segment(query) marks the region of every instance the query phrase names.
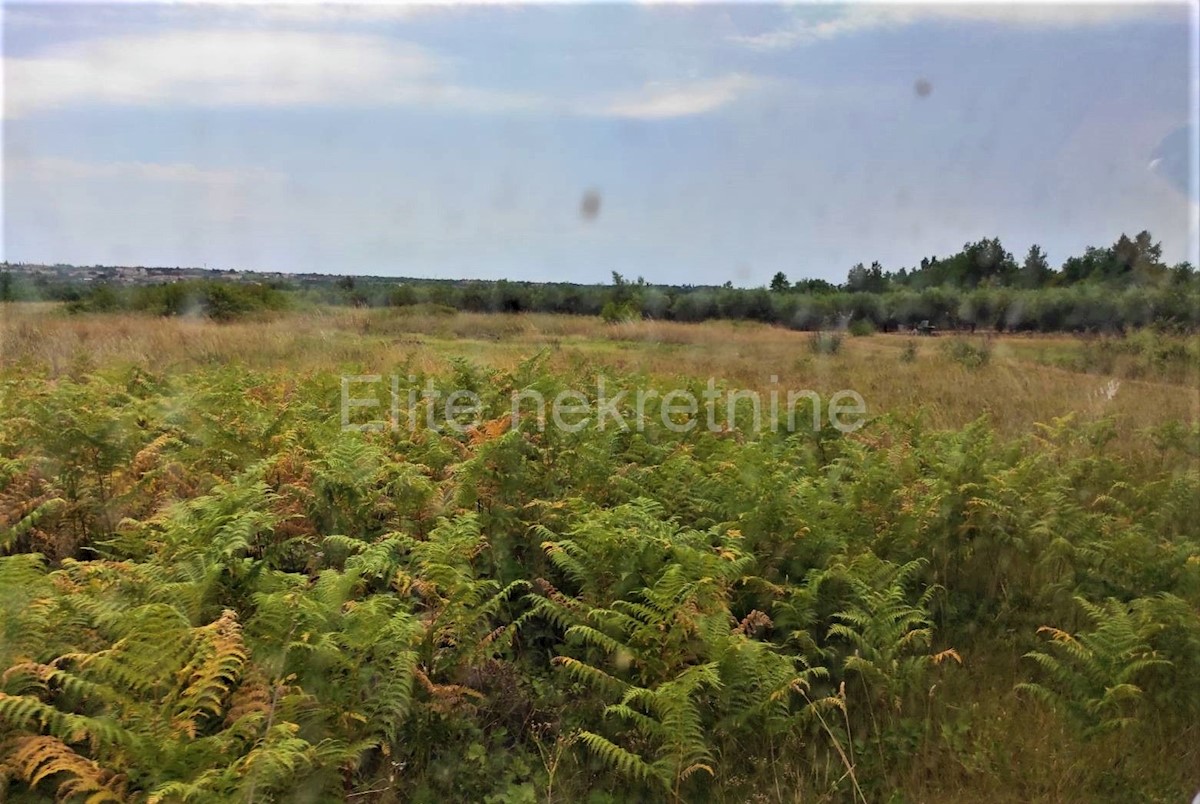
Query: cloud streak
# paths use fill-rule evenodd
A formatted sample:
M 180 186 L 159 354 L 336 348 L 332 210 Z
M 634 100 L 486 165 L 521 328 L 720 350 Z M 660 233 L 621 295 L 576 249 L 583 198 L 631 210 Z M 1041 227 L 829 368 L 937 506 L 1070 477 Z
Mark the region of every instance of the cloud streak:
M 1037 28 L 1064 28 L 1102 25 L 1137 19 L 1153 18 L 1163 12 L 1163 8 L 1139 3 L 1048 3 L 1041 0 L 1003 3 L 1002 2 L 904 4 L 899 2 L 866 2 L 837 7 L 814 5 L 802 6 L 790 24 L 774 30 L 753 34 L 731 35 L 727 41 L 758 51 L 781 50 L 873 30 L 905 27 L 922 22 L 961 23 L 976 23 Z
M 241 31 L 195 30 L 107 38 L 55 46 L 34 57 L 6 59 L 7 115 L 15 117 L 38 111 L 73 105 L 240 105 L 274 107 L 317 104 L 347 104 L 377 100 L 380 94 L 406 100 L 443 93 L 448 88 L 440 81 L 438 60 L 419 48 L 366 35 L 288 31 Z
M 761 81 L 743 74 L 731 74 L 719 78 L 682 82 L 650 82 L 637 91 L 616 95 L 601 101 L 598 105 L 580 107 L 580 114 L 627 119 L 658 120 L 706 114 L 732 103 L 761 86 Z
M 127 35 L 58 45 L 32 56 L 5 59 L 6 117 L 15 118 L 58 109 L 97 106 L 152 107 L 367 107 L 396 106 L 480 113 L 525 111 L 611 118 L 657 120 L 706 114 L 735 101 L 760 83 L 748 75 L 736 74 L 691 81 L 649 83 L 638 89 L 579 99 L 460 85 L 449 76 L 446 62 L 433 53 L 411 44 L 369 34 L 302 31 L 206 29 L 171 31 L 158 35 Z

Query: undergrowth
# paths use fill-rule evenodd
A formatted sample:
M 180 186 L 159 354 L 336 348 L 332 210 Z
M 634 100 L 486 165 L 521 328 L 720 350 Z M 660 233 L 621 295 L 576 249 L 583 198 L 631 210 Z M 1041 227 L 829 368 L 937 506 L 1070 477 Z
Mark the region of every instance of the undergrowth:
M 888 800 L 1051 798 L 1179 801 L 1194 791 L 1200 716 L 1200 481 L 1185 428 L 1158 431 L 1159 469 L 1133 468 L 1109 452 L 1107 425 L 1055 420 L 1018 439 L 1001 439 L 984 419 L 954 432 L 884 415 L 850 436 L 830 430 L 770 433 L 561 430 L 506 419 L 511 390 L 595 387 L 594 378 L 547 371 L 540 356 L 506 372 L 461 360 L 413 383 L 478 389 L 487 413 L 462 435 L 429 431 L 342 432 L 338 376 L 216 366 L 164 374 L 138 369 L 83 367 L 75 378 L 11 369 L 2 376 L 6 416 L 0 428 L 0 787 L 13 802 L 49 796 L 94 801 L 270 801 L 304 797 L 361 801 Z M 609 387 L 632 388 L 637 378 L 609 372 Z

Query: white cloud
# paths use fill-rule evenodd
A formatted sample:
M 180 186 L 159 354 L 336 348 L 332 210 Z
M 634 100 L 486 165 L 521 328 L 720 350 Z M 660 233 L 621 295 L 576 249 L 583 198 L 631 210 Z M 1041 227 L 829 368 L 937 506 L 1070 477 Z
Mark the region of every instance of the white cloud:
M 273 22 L 323 25 L 342 22 L 383 22 L 408 19 L 421 14 L 432 7 L 410 3 L 388 2 L 365 2 L 345 3 L 323 2 L 261 2 L 223 3 L 213 6 L 198 6 L 201 13 L 222 12 L 231 12 L 243 18 L 246 14 Z
M 284 181 L 287 177 L 280 172 L 256 167 L 232 169 L 206 169 L 187 163 L 112 162 L 105 163 L 86 162 L 54 157 L 10 160 L 6 166 L 10 179 L 26 179 L 41 183 L 72 182 L 113 179 L 117 180 L 172 184 L 187 184 L 215 188 L 273 184 Z
M 737 35 L 729 37 L 730 41 L 755 50 L 777 50 L 828 39 L 890 24 L 907 24 L 909 10 L 881 6 L 869 7 L 864 5 L 850 7 L 831 16 L 813 18 L 799 17 L 787 27 L 754 35 Z
M 41 110 L 80 104 L 146 106 L 163 105 L 283 107 L 305 105 L 419 104 L 490 109 L 536 104 L 536 98 L 458 87 L 444 78 L 441 61 L 421 48 L 372 35 L 292 31 L 192 30 L 91 40 L 52 47 L 35 56 L 5 59 L 6 114 L 12 118 Z
M 698 80 L 649 83 L 638 89 L 586 98 L 555 97 L 458 85 L 448 76 L 445 62 L 425 49 L 377 35 L 290 30 L 206 29 L 170 31 L 159 35 L 128 35 L 56 45 L 32 56 L 5 58 L 5 116 L 12 118 L 64 107 L 109 106 L 149 107 L 162 106 L 222 107 L 367 106 L 405 105 L 488 113 L 525 110 L 609 118 L 665 119 L 704 114 L 727 105 L 762 83 L 742 73 Z
M 601 99 L 594 104 L 581 107 L 578 112 L 585 115 L 649 120 L 674 118 L 704 114 L 715 110 L 735 101 L 761 84 L 757 79 L 741 74 L 732 74 L 723 77 L 685 82 L 650 82 L 637 91 Z
M 150 21 L 193 28 L 251 29 L 266 27 L 323 30 L 335 28 L 366 28 L 439 15 L 467 14 L 481 6 L 519 10 L 523 3 L 499 0 L 224 0 L 215 3 L 204 0 L 167 0 L 161 3 L 142 0 L 39 0 L 5 9 L 5 23 L 12 28 L 51 28 L 62 25 L 64 7 L 73 7 L 70 20 L 73 27 L 100 27 L 106 24 Z M 568 4 L 577 0 L 538 0 L 538 6 L 548 2 Z
M 406 21 L 439 13 L 453 13 L 466 10 L 476 5 L 499 4 L 503 0 L 483 0 L 469 5 L 457 2 L 397 2 L 389 0 L 377 0 L 370 2 L 324 2 L 316 0 L 241 0 L 237 2 L 206 3 L 180 2 L 161 8 L 162 13 L 168 18 L 237 27 L 261 25 L 325 28 L 338 25 L 381 24 Z M 123 2 L 141 4 L 145 0 L 123 0 Z
M 1175 6 L 1145 3 L 1089 2 L 1046 2 L 1042 0 L 1020 0 L 1001 3 L 990 0 L 975 2 L 933 2 L 914 4 L 884 1 L 880 2 L 860 2 L 837 7 L 812 4 L 800 7 L 793 22 L 783 28 L 756 34 L 730 36 L 729 41 L 756 50 L 779 50 L 875 29 L 902 27 L 919 22 L 969 22 L 1030 27 L 1072 27 L 1109 24 L 1134 19 L 1152 18 L 1172 9 L 1186 8 L 1182 3 Z
M 481 6 L 493 6 L 503 8 L 514 8 L 524 4 L 510 0 L 365 0 L 343 0 L 332 2 L 321 0 L 242 0 L 217 4 L 215 8 L 233 10 L 240 14 L 248 12 L 282 20 L 330 22 L 347 21 L 375 21 L 402 20 L 439 13 L 466 12 Z M 532 0 L 526 5 L 546 5 L 546 0 Z M 574 0 L 549 0 L 558 3 L 570 3 Z M 201 8 L 212 8 L 206 4 L 196 4 Z M 128 0 L 133 3 L 143 0 Z

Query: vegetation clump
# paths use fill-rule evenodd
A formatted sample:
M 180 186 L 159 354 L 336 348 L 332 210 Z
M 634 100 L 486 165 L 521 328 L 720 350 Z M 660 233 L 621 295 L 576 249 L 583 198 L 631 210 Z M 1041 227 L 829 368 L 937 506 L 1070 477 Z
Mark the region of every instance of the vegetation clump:
M 256 283 L 237 283 L 203 280 L 130 287 L 103 285 L 94 288 L 87 294 L 71 300 L 67 304 L 68 311 L 73 313 L 130 311 L 170 317 L 191 315 L 210 318 L 219 321 L 227 321 L 251 315 L 284 310 L 290 306 L 290 300 L 284 292 L 268 285 Z
M 991 359 L 992 349 L 991 341 L 985 339 L 973 339 L 965 337 L 953 337 L 942 341 L 941 348 L 947 358 L 969 369 L 975 369 L 987 365 Z
M 983 418 L 961 429 L 929 429 L 918 419 L 879 413 L 860 432 L 673 430 L 659 425 L 664 385 L 647 402 L 644 430 L 561 429 L 508 418 L 511 391 L 536 387 L 544 396 L 606 380 L 612 392 L 631 392 L 650 380 L 608 367 L 551 368 L 546 353 L 503 367 L 457 359 L 433 368 L 405 367 L 414 388 L 477 390 L 482 421 L 459 432 L 418 427 L 356 432 L 340 426 L 340 373 L 201 364 L 163 372 L 103 361 L 55 376 L 29 362 L 3 367 L 7 412 L 0 438 L 0 783 L 11 801 L 49 796 L 119 801 L 337 799 L 372 800 L 689 800 L 770 796 L 863 800 L 1012 796 L 1014 760 L 1023 798 L 1053 798 L 1064 784 L 1087 800 L 1176 800 L 1192 792 L 1200 711 L 1200 606 L 1196 528 L 1200 487 L 1189 428 L 1158 428 L 1150 461 L 1113 452 L 1111 421 L 1064 419 L 1004 437 Z
M 847 329 L 850 335 L 857 337 L 862 337 L 871 335 L 876 332 L 876 328 L 870 320 L 864 318 L 852 321 L 849 325 Z
M 840 352 L 843 343 L 844 335 L 839 331 L 826 331 L 812 332 L 808 337 L 809 350 L 814 354 L 821 355 L 834 355 Z

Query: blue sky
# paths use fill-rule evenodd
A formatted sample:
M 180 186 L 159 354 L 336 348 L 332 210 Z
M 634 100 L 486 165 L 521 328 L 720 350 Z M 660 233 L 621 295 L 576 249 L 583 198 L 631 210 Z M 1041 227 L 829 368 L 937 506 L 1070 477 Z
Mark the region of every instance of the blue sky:
M 854 262 L 878 260 L 891 270 L 996 235 L 1019 257 L 1036 241 L 1055 261 L 1148 227 L 1171 262 L 1194 254 L 1196 202 L 1189 199 L 1189 66 L 1190 14 L 1188 5 L 578 5 L 521 6 L 293 5 L 4 5 L 4 258 L 13 261 L 164 265 L 419 276 L 605 281 L 613 270 L 655 282 L 765 284 L 775 272 L 841 281 Z M 580 199 L 591 190 L 602 198 L 598 216 L 581 216 Z

